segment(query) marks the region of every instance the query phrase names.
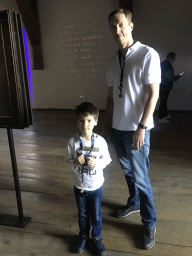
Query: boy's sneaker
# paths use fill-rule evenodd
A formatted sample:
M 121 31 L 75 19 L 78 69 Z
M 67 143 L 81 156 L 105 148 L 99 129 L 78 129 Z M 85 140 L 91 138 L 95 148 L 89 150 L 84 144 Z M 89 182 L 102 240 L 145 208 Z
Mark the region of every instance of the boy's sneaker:
M 139 213 L 140 211 L 140 206 L 136 207 L 127 205 L 125 206 L 121 209 L 119 211 L 118 210 L 116 215 L 119 219 L 120 218 L 126 217 L 133 213 Z
M 143 244 L 145 249 L 151 249 L 155 244 L 155 238 L 156 228 L 151 229 L 149 228 L 144 227 L 144 231 Z
M 83 252 L 86 244 L 87 238 L 86 236 L 80 236 L 79 239 L 78 244 L 77 242 L 76 252 L 79 253 Z
M 97 254 L 100 256 L 102 256 L 106 254 L 106 252 L 105 247 L 103 243 L 103 239 L 101 238 L 97 238 L 99 239 L 94 239 L 94 242 L 97 250 Z

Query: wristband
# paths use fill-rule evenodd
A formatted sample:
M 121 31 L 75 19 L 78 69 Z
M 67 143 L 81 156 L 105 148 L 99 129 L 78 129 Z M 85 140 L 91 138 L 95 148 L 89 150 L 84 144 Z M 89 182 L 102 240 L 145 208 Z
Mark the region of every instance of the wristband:
M 138 127 L 140 127 L 142 129 L 147 129 L 147 126 L 145 126 L 140 123 L 139 122 Z

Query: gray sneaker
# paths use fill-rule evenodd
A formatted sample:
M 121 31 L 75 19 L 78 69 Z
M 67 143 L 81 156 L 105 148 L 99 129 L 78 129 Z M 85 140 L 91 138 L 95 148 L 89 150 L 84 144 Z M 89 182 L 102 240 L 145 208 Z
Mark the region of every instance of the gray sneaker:
M 144 231 L 143 244 L 145 249 L 151 249 L 155 244 L 155 238 L 156 228 L 151 229 L 149 228 L 145 228 L 144 226 Z
M 128 216 L 133 213 L 139 213 L 140 211 L 140 206 L 136 207 L 132 206 L 125 205 L 127 206 L 125 206 L 117 212 L 116 217 L 119 218 L 123 218 Z
M 163 119 L 159 119 L 159 123 L 167 123 L 167 124 L 171 122 L 165 118 L 161 118 Z

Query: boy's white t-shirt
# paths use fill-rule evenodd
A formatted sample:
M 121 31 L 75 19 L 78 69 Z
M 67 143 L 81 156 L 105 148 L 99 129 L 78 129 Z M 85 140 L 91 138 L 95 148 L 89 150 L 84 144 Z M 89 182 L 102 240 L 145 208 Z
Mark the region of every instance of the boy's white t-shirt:
M 76 188 L 80 189 L 84 188 L 84 190 L 90 191 L 94 191 L 102 186 L 104 181 L 103 170 L 111 161 L 111 159 L 109 153 L 107 144 L 104 138 L 96 134 L 94 134 L 94 146 L 91 153 L 91 157 L 95 158 L 96 162 L 96 164 L 93 168 L 86 166 L 84 167 L 83 176 L 83 182 L 82 179 L 82 165 L 80 165 L 74 166 L 72 163 L 73 174 L 73 183 Z M 83 148 L 80 151 L 80 144 L 79 135 L 76 135 L 67 141 L 66 158 L 67 162 L 71 162 L 71 164 L 75 158 L 77 158 L 78 154 L 82 154 L 85 155 L 90 151 L 91 147 L 91 141 L 87 141 L 82 138 L 81 139 Z

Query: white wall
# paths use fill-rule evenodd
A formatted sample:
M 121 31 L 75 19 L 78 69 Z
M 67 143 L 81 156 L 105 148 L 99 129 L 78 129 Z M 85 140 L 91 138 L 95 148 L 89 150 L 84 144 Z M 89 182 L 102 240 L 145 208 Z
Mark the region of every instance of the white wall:
M 5 0 L 1 0 L 0 3 L 0 11 L 6 10 L 10 10 L 10 11 L 19 13 L 18 10 L 18 8 L 16 4 L 15 0 L 8 0 L 10 1 Z
M 151 46 L 158 51 L 162 60 L 166 57 L 167 53 L 172 51 L 177 54 L 176 62 L 173 64 L 176 75 L 184 71 L 185 75 L 175 83 L 170 95 L 168 102 L 168 108 L 174 110 L 192 110 L 192 38 L 192 17 L 191 13 L 192 7 L 192 1 L 188 0 L 176 1 L 178 0 L 153 0 L 155 1 L 147 0 L 143 1 L 139 0 L 134 0 L 133 19 L 135 25 L 133 33 L 135 39 Z
M 33 70 L 33 87 L 34 101 L 32 105 L 33 108 L 57 108 L 70 109 L 84 100 L 89 100 L 96 104 L 99 108 L 104 109 L 106 100 L 107 90 L 105 74 L 105 68 L 106 62 L 109 56 L 113 55 L 117 47 L 113 40 L 108 27 L 107 17 L 110 12 L 118 7 L 118 0 L 67 0 L 63 1 L 59 0 L 39 0 L 39 6 L 45 70 Z M 188 0 L 176 1 L 178 0 L 134 0 L 133 13 L 133 21 L 135 25 L 133 33 L 134 39 L 138 40 L 155 48 L 159 53 L 162 61 L 168 52 L 173 51 L 177 53 L 177 58 L 174 66 L 176 74 L 185 71 L 184 77 L 177 82 L 170 95 L 168 103 L 169 109 L 178 110 L 192 110 L 192 77 L 191 73 L 192 63 L 192 25 L 192 18 L 191 13 L 192 5 L 192 1 Z M 7 9 L 18 12 L 18 9 L 15 0 L 2 0 L 0 3 L 0 10 Z
M 34 97 L 33 108 L 58 108 L 71 109 L 78 104 L 85 100 L 91 101 L 100 108 L 104 109 L 106 104 L 107 87 L 105 75 L 106 64 L 109 54 L 114 54 L 117 45 L 113 41 L 110 34 L 107 20 L 109 13 L 118 7 L 118 0 L 67 0 L 63 1 L 59 0 L 39 0 L 39 7 L 41 27 L 45 70 L 33 71 Z
M 63 1 L 57 0 L 39 0 L 39 6 L 41 22 L 44 58 L 45 62 L 45 70 L 39 71 L 34 71 L 34 108 L 71 108 L 84 100 L 89 100 L 93 102 L 100 108 L 105 108 L 105 103 L 107 91 L 105 75 L 105 67 L 106 61 L 114 52 L 117 47 L 110 34 L 107 22 L 107 15 L 114 9 L 118 7 L 118 0 L 67 0 Z M 140 41 L 153 47 L 158 51 L 162 61 L 168 52 L 173 51 L 177 53 L 177 58 L 174 66 L 176 74 L 185 71 L 185 75 L 182 79 L 175 83 L 175 86 L 170 95 L 168 105 L 169 109 L 180 110 L 192 110 L 192 103 L 191 99 L 192 93 L 192 78 L 191 74 L 192 60 L 192 52 L 191 48 L 192 42 L 192 18 L 191 13 L 192 5 L 192 1 L 186 0 L 179 1 L 173 0 L 133 0 L 133 19 L 135 26 L 133 33 L 135 39 Z

